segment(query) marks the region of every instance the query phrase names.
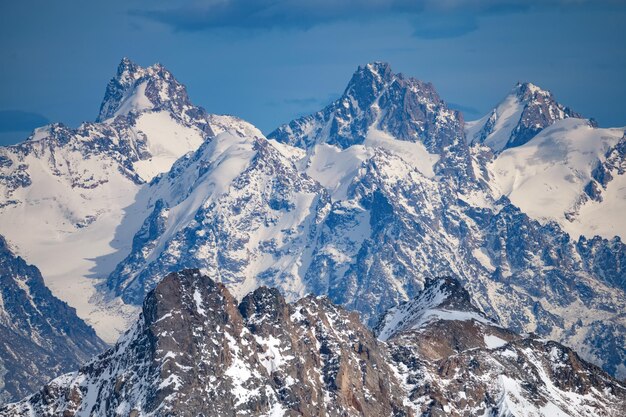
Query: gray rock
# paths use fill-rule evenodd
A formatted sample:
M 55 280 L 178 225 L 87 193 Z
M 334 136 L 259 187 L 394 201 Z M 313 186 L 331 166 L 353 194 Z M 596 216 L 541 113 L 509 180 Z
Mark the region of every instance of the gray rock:
M 94 355 L 105 350 L 107 345 L 97 337 L 93 329 L 83 322 L 76 314 L 75 310 L 54 296 L 46 286 L 38 269 L 26 263 L 21 257 L 14 255 L 4 238 L 0 236 L 0 403 L 17 400 L 33 392 L 53 377 L 76 368 L 88 360 Z

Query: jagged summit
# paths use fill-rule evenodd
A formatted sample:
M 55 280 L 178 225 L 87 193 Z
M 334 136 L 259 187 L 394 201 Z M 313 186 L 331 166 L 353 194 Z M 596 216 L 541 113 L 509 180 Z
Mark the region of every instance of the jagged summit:
M 320 111 L 293 121 L 280 127 L 267 136 L 272 139 L 307 150 L 325 144 L 345 149 L 355 145 L 382 146 L 386 143 L 400 141 L 423 145 L 426 151 L 438 160 L 435 171 L 462 183 L 461 178 L 473 178 L 468 148 L 464 138 L 462 116 L 456 111 L 449 109 L 431 84 L 394 73 L 387 63 L 375 62 L 357 68 L 341 97 Z
M 183 416 L 290 415 L 315 416 L 324 415 L 407 416 L 411 413 L 403 402 L 404 392 L 395 378 L 384 349 L 356 316 L 314 297 L 307 297 L 294 304 L 287 304 L 278 291 L 261 288 L 248 295 L 239 305 L 226 288 L 194 269 L 168 274 L 145 299 L 141 318 L 111 349 L 77 371 L 54 379 L 39 392 L 21 402 L 0 410 L 2 416 L 87 415 L 96 417 L 121 416 Z
M 107 86 L 96 122 L 100 122 L 116 116 L 140 112 L 146 110 L 169 110 L 182 116 L 186 110 L 191 110 L 193 107 L 189 100 L 185 87 L 177 81 L 171 73 L 165 67 L 158 63 L 146 68 L 142 67 L 125 57 L 121 60 L 116 73 Z
M 479 308 L 474 305 L 468 292 L 457 279 L 450 277 L 435 278 L 426 280 L 424 288 L 415 298 L 387 311 L 375 328 L 375 332 L 381 340 L 387 340 L 400 333 L 410 330 L 417 330 L 434 320 L 473 320 L 485 323 L 491 322 Z
M 498 151 L 523 145 L 544 129 L 558 121 L 569 118 L 584 118 L 580 114 L 557 102 L 552 93 L 529 82 L 518 82 L 507 96 L 488 114 L 479 120 L 466 123 L 466 135 L 468 143 L 482 143 Z
M 433 120 L 438 115 L 454 124 L 454 111 L 449 111 L 431 84 L 394 73 L 389 64 L 382 62 L 374 62 L 358 67 L 352 76 L 342 96 L 321 111 L 294 121 L 288 125 L 282 126 L 268 136 L 282 142 L 305 148 L 321 143 L 327 143 L 344 148 L 364 142 L 370 129 L 387 131 L 399 140 L 410 141 L 428 140 L 429 129 L 434 129 Z
M 516 94 L 521 98 L 525 99 L 527 101 L 531 99 L 533 95 L 551 96 L 552 94 L 550 91 L 542 89 L 542 88 L 530 82 L 522 82 L 518 81 L 512 90 Z
M 381 90 L 387 85 L 392 82 L 396 76 L 388 63 L 380 62 L 375 62 L 363 66 L 359 66 L 352 77 L 344 91 L 343 96 L 358 98 L 360 107 L 363 108 L 373 104 Z

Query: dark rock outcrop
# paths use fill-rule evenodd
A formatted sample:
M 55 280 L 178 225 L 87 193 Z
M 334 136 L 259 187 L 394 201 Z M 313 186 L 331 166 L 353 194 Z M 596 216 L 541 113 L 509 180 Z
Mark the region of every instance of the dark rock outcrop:
M 0 236 L 0 403 L 17 400 L 31 393 L 53 377 L 76 368 L 108 346 L 97 337 L 93 329 L 86 324 L 76 315 L 76 311 L 54 296 L 46 286 L 39 271 L 35 266 L 29 265 L 20 257 L 14 255 L 4 238 Z

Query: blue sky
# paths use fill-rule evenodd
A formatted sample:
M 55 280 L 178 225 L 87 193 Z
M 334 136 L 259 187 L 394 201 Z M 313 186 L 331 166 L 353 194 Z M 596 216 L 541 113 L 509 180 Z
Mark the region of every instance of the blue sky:
M 558 100 L 587 116 L 596 118 L 602 126 L 626 126 L 626 0 L 412 0 L 333 0 L 203 0 L 169 1 L 110 0 L 106 2 L 22 0 L 1 2 L 0 11 L 0 142 L 11 143 L 25 138 L 27 129 L 50 120 L 74 126 L 95 118 L 107 83 L 123 55 L 145 66 L 160 61 L 186 86 L 193 101 L 211 112 L 235 114 L 256 124 L 267 133 L 278 125 L 322 107 L 341 93 L 356 66 L 375 60 L 388 61 L 395 70 L 433 83 L 443 98 L 465 112 L 467 120 L 475 119 L 495 105 L 518 81 L 531 81 L 554 92 Z

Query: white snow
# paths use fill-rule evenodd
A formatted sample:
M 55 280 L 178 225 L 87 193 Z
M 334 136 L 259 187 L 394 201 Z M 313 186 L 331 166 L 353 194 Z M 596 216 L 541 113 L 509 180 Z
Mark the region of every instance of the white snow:
M 612 237 L 616 235 L 626 238 L 626 221 L 620 220 L 625 216 L 617 216 L 608 221 L 601 219 L 593 220 L 593 214 L 614 214 L 626 206 L 623 199 L 624 193 L 618 181 L 611 188 L 610 193 L 602 204 L 591 204 L 581 209 L 582 217 L 572 223 L 565 218 L 565 213 L 575 210 L 585 186 L 591 178 L 591 172 L 598 162 L 604 159 L 604 155 L 609 148 L 617 143 L 624 133 L 623 129 L 599 129 L 590 127 L 586 121 L 579 119 L 567 119 L 558 121 L 541 132 L 529 142 L 521 146 L 504 150 L 489 167 L 493 177 L 496 191 L 509 197 L 514 204 L 531 217 L 543 221 L 555 220 L 571 235 L 576 238 L 580 235 L 592 236 L 596 234 Z
M 495 349 L 505 345 L 507 342 L 504 340 L 494 335 L 489 334 L 485 334 L 484 336 L 484 340 L 485 346 L 489 349 Z
M 385 132 L 371 127 L 368 131 L 364 144 L 367 147 L 380 147 L 402 158 L 425 176 L 432 179 L 435 175 L 433 168 L 435 163 L 439 160 L 439 156 L 434 154 L 430 154 L 421 142 L 412 142 L 399 140 Z
M 148 182 L 157 175 L 168 171 L 176 160 L 188 152 L 196 150 L 204 141 L 202 134 L 198 129 L 184 126 L 174 120 L 169 112 L 165 111 L 143 113 L 137 120 L 134 130 L 147 136 L 147 149 L 152 156 L 147 159 L 134 162 L 134 168 L 141 178 Z
M 227 338 L 231 353 L 231 363 L 225 373 L 231 379 L 233 387 L 232 393 L 237 399 L 236 406 L 245 403 L 249 399 L 259 394 L 259 388 L 251 389 L 245 388 L 244 384 L 254 375 L 246 363 L 240 356 L 239 348 L 233 336 L 226 332 L 224 334 Z
M 354 145 L 344 150 L 326 143 L 315 145 L 310 152 L 305 172 L 325 187 L 331 194 L 334 200 L 342 200 L 347 198 L 347 193 L 348 187 L 357 173 L 359 168 L 365 160 L 372 156 L 372 151 L 361 145 Z
M 484 139 L 483 143 L 496 151 L 501 151 L 506 145 L 510 137 L 513 130 L 519 122 L 524 108 L 524 103 L 521 103 L 516 93 L 511 93 L 495 108 L 496 122 L 493 128 L 493 132 Z M 467 141 L 475 144 L 477 140 L 476 136 L 483 128 L 485 124 L 493 114 L 490 112 L 479 120 L 475 121 L 466 122 L 465 127 Z
M 262 353 L 259 353 L 259 358 L 261 363 L 270 375 L 274 372 L 278 371 L 286 363 L 295 358 L 292 356 L 283 354 L 280 345 L 280 340 L 270 335 L 267 340 L 255 335 L 256 341 L 266 350 Z
M 200 290 L 196 288 L 194 291 L 193 296 L 197 312 L 202 316 L 206 316 L 206 311 L 203 305 L 202 295 L 201 294 Z
M 144 81 L 136 86 L 135 89 L 127 93 L 120 103 L 118 110 L 115 112 L 114 116 L 129 114 L 131 112 L 139 112 L 143 110 L 148 110 L 154 108 L 152 103 L 145 94 L 145 90 L 147 85 L 147 81 Z
M 567 225 L 566 229 L 574 238 L 581 234 L 589 237 L 594 235 L 598 235 L 609 239 L 615 236 L 620 236 L 622 240 L 626 239 L 626 175 L 616 175 L 608 184 L 606 189 L 602 193 L 602 202 L 590 200 L 583 204 L 573 222 Z
M 492 272 L 496 269 L 492 263 L 491 259 L 485 248 L 480 248 L 472 250 L 472 254 L 488 271 Z

